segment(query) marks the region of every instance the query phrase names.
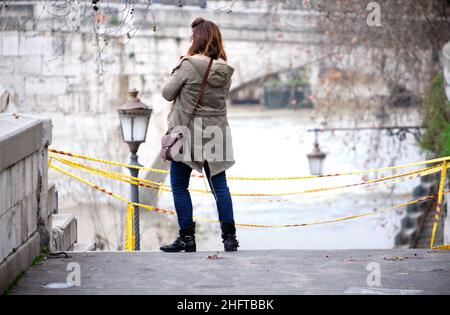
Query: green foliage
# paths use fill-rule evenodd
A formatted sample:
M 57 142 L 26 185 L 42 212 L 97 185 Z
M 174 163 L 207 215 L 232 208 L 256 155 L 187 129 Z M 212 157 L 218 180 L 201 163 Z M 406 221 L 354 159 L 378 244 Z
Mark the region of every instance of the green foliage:
M 110 18 L 109 22 L 110 26 L 118 26 L 119 24 L 119 20 L 117 15 L 115 14 L 113 14 Z
M 424 105 L 425 113 L 423 123 L 426 129 L 420 140 L 420 145 L 423 149 L 431 152 L 439 156 L 450 156 L 450 102 L 446 99 L 445 92 L 445 83 L 443 75 L 439 73 L 433 80 L 424 100 Z
M 309 85 L 308 79 L 310 76 L 310 69 L 306 68 L 302 68 L 298 69 L 290 70 L 290 78 L 286 80 L 281 80 L 278 78 L 273 78 L 265 82 L 264 86 L 266 90 L 273 91 L 277 91 L 281 89 L 295 87 L 304 87 Z
M 140 77 L 140 81 L 141 79 L 142 86 L 145 86 L 146 82 L 146 79 L 144 74 L 141 74 Z
M 9 286 L 2 294 L 4 295 L 8 295 L 11 293 L 12 289 L 16 287 L 18 283 L 22 280 L 25 275 L 27 271 L 22 271 L 13 281 Z M 49 252 L 48 246 L 44 246 L 41 251 L 41 254 L 33 259 L 31 266 L 32 267 L 34 267 L 38 265 L 43 261 L 45 257 Z
M 277 79 L 273 79 L 268 81 L 267 81 L 265 85 L 269 90 L 278 90 L 279 88 L 286 87 L 290 87 L 295 86 L 293 87 L 302 86 L 306 86 L 308 83 L 303 80 L 299 79 L 293 79 L 285 81 L 282 81 Z
M 440 140 L 440 141 L 442 144 L 442 148 L 441 155 L 444 156 L 450 156 L 450 124 L 447 124 L 441 135 Z M 450 104 L 447 105 L 450 106 Z
M 9 295 L 14 287 L 18 286 L 17 285 L 22 279 L 25 276 L 26 272 L 24 271 L 20 273 L 9 286 L 3 293 L 3 295 Z

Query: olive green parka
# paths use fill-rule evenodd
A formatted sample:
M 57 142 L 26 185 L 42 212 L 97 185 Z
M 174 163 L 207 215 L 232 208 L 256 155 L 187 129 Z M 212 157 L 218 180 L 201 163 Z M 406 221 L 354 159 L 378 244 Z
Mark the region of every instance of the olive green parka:
M 184 129 L 183 136 L 184 142 L 190 154 L 186 154 L 179 160 L 201 173 L 205 159 L 209 164 L 211 177 L 231 167 L 235 162 L 233 154 L 232 141 L 227 116 L 226 100 L 231 84 L 231 77 L 235 69 L 220 58 L 213 61 L 203 96 L 196 108 L 188 129 Z M 210 57 L 200 54 L 184 57 L 173 70 L 170 79 L 163 87 L 162 94 L 167 101 L 173 101 L 168 117 L 168 130 L 172 132 L 183 130 L 180 126 L 186 126 L 193 111 L 203 77 L 206 72 Z

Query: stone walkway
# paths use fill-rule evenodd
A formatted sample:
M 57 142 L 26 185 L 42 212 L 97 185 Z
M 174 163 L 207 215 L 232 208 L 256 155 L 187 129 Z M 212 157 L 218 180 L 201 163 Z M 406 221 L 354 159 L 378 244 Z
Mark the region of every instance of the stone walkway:
M 420 249 L 408 250 L 294 250 L 240 251 L 235 253 L 213 252 L 180 253 L 142 252 L 135 253 L 117 252 L 101 252 L 69 253 L 71 258 L 47 258 L 39 265 L 32 268 L 12 291 L 11 294 L 195 294 L 381 294 L 450 294 L 450 251 L 431 251 Z M 72 262 L 78 263 L 80 267 L 80 286 L 66 285 L 66 279 L 75 264 L 67 265 Z M 376 277 L 369 274 L 379 266 L 381 286 L 369 286 L 367 280 L 376 281 Z

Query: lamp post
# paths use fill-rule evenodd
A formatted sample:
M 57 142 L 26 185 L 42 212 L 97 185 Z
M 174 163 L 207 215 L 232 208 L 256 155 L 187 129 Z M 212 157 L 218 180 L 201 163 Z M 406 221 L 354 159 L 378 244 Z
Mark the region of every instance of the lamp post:
M 137 151 L 141 143 L 145 142 L 148 126 L 152 111 L 152 108 L 142 103 L 137 96 L 138 92 L 136 89 L 128 90 L 129 97 L 127 102 L 118 108 L 118 112 L 120 121 L 122 138 L 124 142 L 128 144 L 130 152 L 130 165 L 137 166 L 142 166 L 138 161 Z M 134 206 L 134 222 L 133 222 L 135 237 L 135 250 L 140 250 L 139 217 L 139 207 Z M 131 201 L 135 203 L 139 203 L 139 186 L 131 183 Z M 130 167 L 130 175 L 137 178 L 139 174 L 139 169 Z
M 326 157 L 326 153 L 322 152 L 319 147 L 318 138 L 318 134 L 319 130 L 315 128 L 314 133 L 315 131 L 315 138 L 314 147 L 312 151 L 307 156 L 309 163 L 310 173 L 313 175 L 321 175 L 323 170 L 323 164 L 324 160 Z

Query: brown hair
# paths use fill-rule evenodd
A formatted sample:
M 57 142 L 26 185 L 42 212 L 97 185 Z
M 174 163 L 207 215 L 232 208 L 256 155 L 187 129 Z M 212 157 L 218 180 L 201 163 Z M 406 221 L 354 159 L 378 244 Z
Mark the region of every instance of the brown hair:
M 191 25 L 192 29 L 192 38 L 193 42 L 191 46 L 188 51 L 188 55 L 191 56 L 197 54 L 202 54 L 214 59 L 221 58 L 226 61 L 227 57 L 223 46 L 221 33 L 217 25 L 213 22 L 199 17 L 194 20 Z

